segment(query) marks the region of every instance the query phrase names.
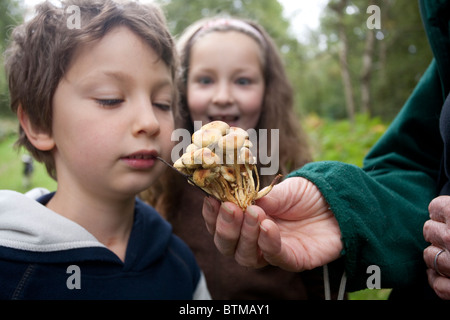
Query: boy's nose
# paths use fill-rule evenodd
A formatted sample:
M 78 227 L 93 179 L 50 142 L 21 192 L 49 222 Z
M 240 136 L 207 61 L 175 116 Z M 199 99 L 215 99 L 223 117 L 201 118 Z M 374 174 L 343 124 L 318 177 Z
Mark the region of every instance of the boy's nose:
M 133 130 L 133 135 L 137 136 L 142 134 L 150 136 L 155 134 L 155 133 L 159 132 L 160 128 L 160 124 L 156 116 L 151 102 L 146 103 L 142 103 L 136 108 L 137 110 L 134 115 Z
M 228 106 L 233 104 L 234 102 L 231 87 L 228 83 L 220 83 L 217 87 L 217 89 L 214 94 L 212 101 L 215 104 L 219 106 Z

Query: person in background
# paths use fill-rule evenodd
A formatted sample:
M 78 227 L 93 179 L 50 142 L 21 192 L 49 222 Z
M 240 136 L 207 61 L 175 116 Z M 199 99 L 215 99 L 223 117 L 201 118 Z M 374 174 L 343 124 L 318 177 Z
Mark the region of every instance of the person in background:
M 21 158 L 23 165 L 23 175 L 22 184 L 25 189 L 28 189 L 31 185 L 31 181 L 34 170 L 33 159 L 29 154 L 23 154 Z

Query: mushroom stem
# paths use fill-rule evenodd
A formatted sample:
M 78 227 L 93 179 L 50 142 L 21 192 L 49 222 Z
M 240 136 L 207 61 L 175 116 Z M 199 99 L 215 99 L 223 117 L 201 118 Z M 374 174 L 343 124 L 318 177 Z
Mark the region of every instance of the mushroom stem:
M 281 174 L 278 174 L 271 183 L 270 185 L 262 189 L 262 190 L 258 192 L 254 200 L 256 201 L 257 200 L 263 197 L 269 193 L 272 189 L 273 187 L 279 180 L 282 176 Z
M 229 186 L 229 182 L 226 180 L 225 180 L 221 175 L 218 180 L 217 180 L 222 188 L 221 188 L 223 191 L 222 196 L 223 194 L 224 201 L 229 201 L 238 205 L 240 204 L 236 203 L 235 199 L 230 190 L 232 190 Z
M 256 165 L 254 166 L 253 167 L 255 174 L 257 182 L 257 185 L 255 189 L 257 193 L 259 191 L 260 185 L 259 175 L 257 170 Z
M 252 196 L 254 195 L 256 191 L 259 186 L 255 186 L 254 180 L 253 177 L 253 170 L 249 167 L 253 165 L 245 164 L 246 173 L 248 176 L 249 181 L 250 179 L 250 185 L 249 183 L 250 188 L 249 193 L 253 194 L 252 195 Z
M 234 166 L 235 170 L 236 178 L 238 193 L 236 196 L 237 199 L 240 204 L 241 208 L 242 206 L 242 204 L 245 199 L 246 196 L 244 190 L 243 177 L 242 177 L 240 165 L 237 162 L 237 157 L 235 156 Z

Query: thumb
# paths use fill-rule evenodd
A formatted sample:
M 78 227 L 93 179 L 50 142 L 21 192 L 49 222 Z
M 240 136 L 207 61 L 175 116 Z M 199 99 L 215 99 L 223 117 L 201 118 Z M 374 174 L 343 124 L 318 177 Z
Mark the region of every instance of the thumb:
M 272 190 L 264 197 L 256 201 L 256 204 L 262 208 L 268 215 L 273 216 L 281 215 L 285 212 L 289 211 L 290 208 L 301 205 L 302 198 L 309 185 L 314 185 L 307 179 L 300 177 L 292 177 L 284 180 L 280 183 L 274 186 Z

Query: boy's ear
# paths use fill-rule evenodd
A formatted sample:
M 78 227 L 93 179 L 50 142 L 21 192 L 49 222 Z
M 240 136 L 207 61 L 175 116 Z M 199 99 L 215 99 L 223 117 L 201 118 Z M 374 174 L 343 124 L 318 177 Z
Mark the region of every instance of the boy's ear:
M 20 104 L 17 111 L 17 115 L 21 126 L 27 136 L 28 140 L 32 143 L 33 146 L 39 150 L 44 151 L 49 151 L 53 149 L 55 145 L 53 138 L 50 134 L 34 127 L 25 111 Z

